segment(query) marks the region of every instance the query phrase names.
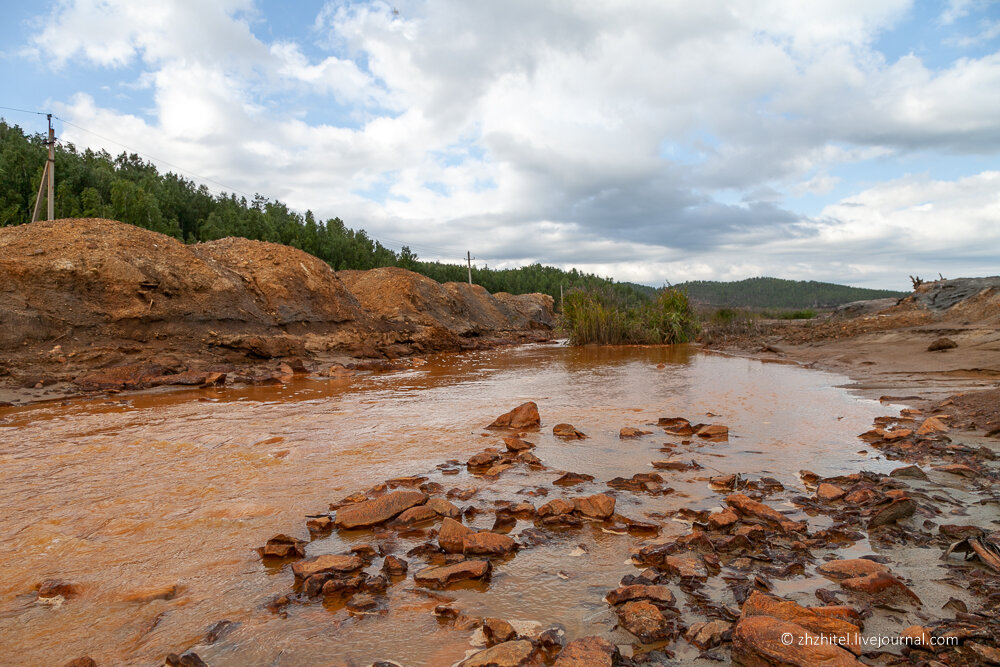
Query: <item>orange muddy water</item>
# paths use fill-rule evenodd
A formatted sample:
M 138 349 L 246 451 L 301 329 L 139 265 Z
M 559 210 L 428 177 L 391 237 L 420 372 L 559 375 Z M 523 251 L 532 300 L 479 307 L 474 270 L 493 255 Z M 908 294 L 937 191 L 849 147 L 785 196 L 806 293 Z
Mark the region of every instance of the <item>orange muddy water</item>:
M 285 386 L 138 394 L 0 409 L 0 479 L 2 483 L 0 609 L 0 662 L 47 666 L 88 654 L 100 664 L 161 664 L 166 653 L 193 650 L 212 666 L 369 664 L 392 659 L 404 665 L 450 665 L 470 652 L 472 633 L 441 624 L 430 611 L 446 599 L 466 613 L 564 627 L 569 638 L 596 633 L 629 644 L 602 598 L 626 573 L 639 573 L 627 558 L 644 540 L 603 531 L 597 523 L 553 533 L 547 543 L 522 549 L 515 558 L 497 563 L 491 584 L 429 594 L 414 587 L 412 574 L 422 563 L 404 553 L 427 538 L 416 534 L 333 534 L 308 544 L 308 555 L 345 551 L 354 543 L 374 542 L 411 561 L 410 578 L 389 587 L 387 615 L 351 617 L 341 605 L 293 604 L 284 619 L 265 610 L 265 603 L 293 588 L 289 567 L 265 567 L 254 549 L 279 532 L 306 539 L 305 516 L 325 512 L 329 503 L 395 476 L 423 474 L 449 488 L 475 486 L 481 491 L 458 506 L 485 510 L 471 524 L 489 529 L 494 499 L 528 500 L 537 506 L 556 497 L 608 492 L 607 479 L 652 471 L 650 461 L 671 457 L 657 450 L 667 442 L 678 444 L 674 458 L 697 461 L 704 469 L 691 472 L 662 471 L 675 493 L 654 497 L 616 491 L 618 513 L 663 524 L 662 538 L 688 531 L 689 523 L 663 516 L 682 508 L 718 508 L 724 496 L 708 488 L 708 475 L 737 472 L 776 477 L 792 490 L 803 488 L 796 472 L 805 467 L 821 474 L 890 469 L 884 461 L 867 459 L 856 436 L 887 408 L 834 387 L 845 378 L 794 367 L 705 354 L 686 347 L 577 348 L 543 345 L 436 357 L 414 370 L 336 380 L 302 379 Z M 543 428 L 529 437 L 548 470 L 514 467 L 495 480 L 440 473 L 435 466 L 503 443 L 481 427 L 526 399 L 538 402 Z M 681 444 L 658 429 L 638 440 L 619 440 L 620 427 L 649 425 L 665 415 L 729 425 L 729 442 Z M 33 588 L 50 577 L 74 583 L 80 594 L 59 604 L 39 603 Z M 567 443 L 552 437 L 551 426 L 569 421 L 590 438 Z M 550 483 L 565 470 L 591 474 L 595 481 L 566 489 Z M 224 618 L 235 628 L 210 644 L 205 631 Z M 177 586 L 171 599 L 151 599 L 159 588 Z M 522 493 L 538 487 L 549 489 L 545 498 Z M 519 520 L 511 536 L 532 525 Z

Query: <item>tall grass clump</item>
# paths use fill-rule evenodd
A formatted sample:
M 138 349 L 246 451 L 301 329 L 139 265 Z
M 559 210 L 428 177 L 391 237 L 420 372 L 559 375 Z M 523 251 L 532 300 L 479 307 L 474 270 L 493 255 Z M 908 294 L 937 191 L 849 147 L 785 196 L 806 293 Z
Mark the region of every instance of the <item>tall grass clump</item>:
M 610 292 L 590 291 L 574 291 L 566 295 L 563 305 L 561 328 L 573 346 L 592 343 L 603 344 L 663 344 L 689 342 L 697 333 L 699 328 L 697 319 L 684 292 L 669 288 L 662 288 L 652 299 L 638 303 L 626 303 Z

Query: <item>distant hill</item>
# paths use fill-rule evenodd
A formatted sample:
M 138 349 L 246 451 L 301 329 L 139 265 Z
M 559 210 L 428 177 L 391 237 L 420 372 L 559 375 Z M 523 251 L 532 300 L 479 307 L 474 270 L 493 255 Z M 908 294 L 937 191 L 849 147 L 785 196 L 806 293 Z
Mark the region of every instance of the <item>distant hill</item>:
M 814 281 L 798 281 L 766 277 L 759 277 L 732 282 L 694 281 L 677 284 L 673 287 L 685 290 L 693 301 L 721 307 L 771 308 L 792 309 L 819 308 L 830 308 L 854 301 L 887 298 L 900 298 L 910 294 L 906 292 L 860 288 Z

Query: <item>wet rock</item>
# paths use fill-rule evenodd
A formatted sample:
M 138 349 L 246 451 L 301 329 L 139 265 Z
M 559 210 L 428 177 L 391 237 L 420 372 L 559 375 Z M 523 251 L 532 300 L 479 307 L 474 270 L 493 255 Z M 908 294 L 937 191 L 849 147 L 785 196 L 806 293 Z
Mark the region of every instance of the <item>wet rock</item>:
M 449 490 L 447 493 L 447 497 L 464 501 L 468 500 L 478 493 L 478 489 L 475 487 L 457 487 Z
M 724 530 L 736 524 L 739 520 L 739 516 L 732 509 L 726 509 L 719 512 L 715 512 L 708 517 L 707 522 L 709 527 L 714 530 Z
M 353 614 L 362 615 L 369 615 L 384 612 L 384 605 L 376 598 L 371 595 L 364 593 L 353 595 L 346 605 L 347 610 Z
M 662 476 L 657 473 L 639 473 L 628 479 L 620 477 L 617 477 L 607 482 L 608 486 L 615 489 L 631 491 L 637 493 L 643 492 L 655 494 L 663 494 L 672 492 L 672 489 L 667 486 Z
M 911 465 L 895 469 L 889 473 L 890 477 L 901 478 L 909 478 L 922 480 L 926 481 L 928 478 L 925 472 L 918 466 L 914 465 Z
M 574 503 L 566 499 L 556 498 L 540 506 L 537 511 L 537 516 L 541 518 L 552 516 L 557 516 L 571 513 L 575 507 Z
M 860 631 L 859 627 L 838 617 L 821 614 L 809 608 L 803 607 L 792 601 L 780 598 L 755 590 L 750 593 L 742 608 L 742 617 L 762 616 L 776 618 L 794 623 L 818 635 L 845 642 L 843 646 L 856 654 L 861 654 L 861 646 L 851 640 L 857 636 Z
M 164 664 L 167 667 L 209 667 L 196 653 L 188 652 L 181 655 L 173 653 L 167 655 Z
M 425 503 L 428 497 L 422 492 L 411 490 L 400 490 L 391 492 L 379 497 L 337 509 L 335 523 L 341 529 L 353 529 L 374 526 L 385 522 L 395 517 L 411 507 Z
M 553 667 L 615 667 L 620 664 L 621 656 L 617 646 L 605 639 L 597 636 L 589 636 L 576 639 L 568 643 L 559 654 Z
M 496 429 L 500 428 L 521 429 L 538 428 L 540 425 L 540 418 L 536 404 L 529 401 L 506 413 L 495 419 L 487 428 L 491 428 Z
M 498 618 L 488 617 L 483 619 L 483 632 L 486 640 L 487 646 L 491 646 L 516 639 L 517 633 L 513 626 L 506 621 Z
M 408 569 L 408 561 L 393 555 L 388 555 L 383 562 L 382 570 L 390 576 L 406 576 Z
M 442 523 L 438 536 L 438 543 L 443 550 L 448 553 L 462 553 L 464 549 L 464 543 L 465 537 L 473 531 L 457 521 L 449 518 L 445 518 Z
M 529 640 L 518 640 L 505 642 L 479 652 L 462 662 L 458 667 L 524 667 L 532 663 L 536 650 L 534 644 Z
M 553 435 L 566 440 L 572 440 L 585 439 L 587 436 L 568 423 L 561 423 L 553 426 Z
M 509 536 L 489 531 L 469 532 L 464 536 L 463 545 L 463 553 L 470 555 L 484 555 L 499 556 L 511 553 L 516 549 L 517 543 Z
M 306 526 L 310 533 L 310 535 L 314 537 L 332 530 L 333 524 L 333 519 L 329 516 L 312 517 L 307 521 Z
M 324 554 L 293 563 L 292 571 L 295 578 L 303 580 L 320 573 L 345 573 L 352 572 L 362 569 L 366 564 L 359 556 L 347 555 Z
M 846 494 L 845 490 L 832 484 L 826 483 L 821 483 L 817 488 L 816 495 L 819 500 L 826 502 L 831 502 L 842 499 Z
M 582 483 L 593 481 L 594 477 L 591 475 L 571 472 L 567 472 L 552 482 L 554 485 L 563 486 L 570 486 Z
M 709 484 L 712 489 L 719 491 L 731 491 L 735 489 L 739 480 L 740 476 L 736 474 L 729 474 L 727 475 L 713 476 L 709 478 Z
M 573 503 L 574 511 L 579 514 L 585 517 L 604 520 L 609 518 L 613 515 L 616 502 L 614 498 L 604 494 L 595 494 L 595 495 L 579 498 L 574 498 Z
M 631 427 L 624 427 L 620 430 L 619 437 L 621 439 L 630 439 L 642 437 L 642 436 L 651 434 L 651 432 Z
M 959 475 L 969 478 L 974 478 L 978 476 L 977 470 L 965 464 L 946 464 L 948 465 L 937 466 L 932 469 L 936 471 Z
M 957 348 L 958 344 L 950 338 L 944 337 L 940 337 L 932 342 L 926 350 L 931 352 L 940 351 Z
M 916 512 L 916 503 L 911 499 L 907 497 L 903 497 L 895 500 L 885 507 L 877 511 L 870 519 L 868 523 L 868 529 L 886 525 L 911 516 Z
M 881 598 L 892 598 L 899 597 L 908 599 L 920 605 L 920 599 L 901 581 L 888 572 L 879 572 L 860 577 L 844 579 L 839 582 L 840 586 L 846 590 Z
M 536 446 L 532 443 L 514 436 L 511 436 L 502 438 L 509 451 L 516 452 L 526 451 L 535 447 Z
M 488 560 L 466 560 L 457 563 L 441 566 L 432 566 L 419 571 L 414 576 L 414 581 L 419 585 L 441 588 L 455 582 L 472 579 L 488 580 L 493 568 Z
M 206 633 L 202 639 L 202 643 L 211 645 L 241 625 L 242 624 L 225 619 L 214 624 Z
M 942 416 L 933 416 L 924 420 L 923 422 L 916 431 L 916 436 L 920 437 L 947 432 L 951 429 L 944 423 Z
M 972 537 L 982 537 L 986 534 L 983 530 L 975 526 L 965 525 L 956 525 L 944 524 L 937 527 L 940 535 L 952 540 L 963 540 Z
M 468 468 L 484 468 L 491 465 L 500 459 L 499 453 L 493 449 L 488 449 L 474 455 L 468 460 L 466 464 Z
M 658 607 L 647 601 L 632 601 L 619 606 L 616 610 L 621 627 L 637 637 L 643 642 L 647 643 L 668 638 L 673 634 L 674 627 Z
M 427 500 L 426 506 L 431 509 L 440 516 L 454 519 L 460 517 L 462 513 L 458 507 L 452 503 L 442 498 L 433 497 Z
M 687 462 L 676 460 L 671 460 L 662 460 L 652 461 L 651 465 L 655 468 L 663 470 L 680 471 L 685 471 L 701 469 L 700 465 L 693 461 Z
M 425 504 L 409 508 L 397 516 L 392 523 L 396 525 L 408 526 L 435 520 L 439 517 L 438 513 L 432 508 Z
M 544 468 L 542 460 L 532 453 L 528 451 L 518 453 L 517 460 L 531 466 L 538 468 Z
M 394 489 L 402 486 L 412 488 L 417 487 L 427 481 L 427 477 L 421 476 L 408 476 L 404 477 L 400 477 L 387 480 L 385 483 L 388 488 Z
M 714 621 L 700 622 L 691 625 L 685 633 L 685 639 L 690 643 L 700 649 L 705 650 L 721 645 L 724 641 L 728 641 L 732 634 L 732 623 L 720 620 L 712 620 Z
M 98 663 L 88 656 L 78 658 L 74 659 L 62 665 L 62 667 L 98 667 Z
M 45 599 L 58 597 L 69 598 L 76 597 L 79 593 L 79 588 L 75 585 L 67 581 L 55 579 L 49 579 L 42 581 L 38 586 L 37 599 Z
M 872 574 L 889 572 L 889 568 L 882 564 L 866 558 L 859 558 L 855 559 L 842 559 L 830 561 L 817 566 L 817 571 L 828 578 L 838 580 L 866 576 Z
M 717 425 L 703 425 L 695 431 L 695 435 L 701 438 L 716 441 L 721 441 L 728 440 L 729 430 L 727 426 L 715 424 Z
M 732 659 L 734 664 L 747 667 L 780 666 L 813 667 L 820 665 L 827 667 L 859 667 L 863 665 L 850 652 L 835 645 L 791 622 L 766 616 L 743 617 L 736 625 L 732 635 L 733 647 Z
M 690 579 L 703 577 L 705 574 L 701 563 L 696 559 L 692 557 L 666 555 L 660 560 L 659 567 L 668 574 L 676 576 L 682 579 Z
M 657 425 L 663 428 L 666 433 L 670 435 L 685 436 L 689 436 L 694 434 L 694 429 L 689 421 L 685 418 L 673 417 L 662 417 L 658 419 Z
M 622 586 L 607 593 L 604 600 L 613 607 L 626 602 L 642 600 L 651 602 L 657 605 L 670 607 L 675 606 L 676 600 L 672 592 L 668 587 L 660 585 L 644 585 L 639 584 Z
M 788 532 L 805 532 L 807 523 L 791 521 L 779 512 L 762 503 L 753 500 L 744 494 L 732 494 L 725 499 L 726 503 L 742 514 L 763 520 Z

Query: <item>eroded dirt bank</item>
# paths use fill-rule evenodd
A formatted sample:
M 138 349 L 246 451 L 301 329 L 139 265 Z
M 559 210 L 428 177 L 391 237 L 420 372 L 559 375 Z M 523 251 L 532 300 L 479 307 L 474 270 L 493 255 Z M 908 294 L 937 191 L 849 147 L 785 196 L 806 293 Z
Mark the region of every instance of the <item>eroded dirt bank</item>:
M 337 274 L 321 260 L 291 247 L 236 238 L 192 245 L 130 225 L 99 219 L 71 219 L 0 228 L 0 401 L 39 400 L 82 390 L 130 389 L 167 384 L 199 385 L 232 382 L 279 382 L 298 371 L 323 372 L 337 362 L 347 366 L 361 358 L 385 364 L 401 357 L 548 338 L 553 324 L 552 299 L 545 295 L 491 295 L 479 286 L 439 283 L 414 273 L 395 268 Z

